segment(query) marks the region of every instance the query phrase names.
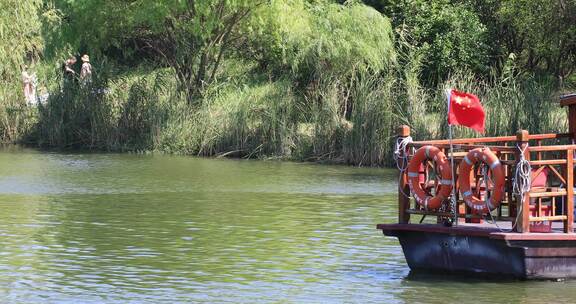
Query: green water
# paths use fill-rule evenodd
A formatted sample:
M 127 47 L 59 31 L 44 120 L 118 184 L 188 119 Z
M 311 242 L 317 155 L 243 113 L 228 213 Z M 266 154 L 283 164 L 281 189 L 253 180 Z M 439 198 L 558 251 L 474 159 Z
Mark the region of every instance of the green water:
M 558 282 L 485 281 L 463 277 L 410 275 L 397 240 L 383 236 L 374 228 L 377 223 L 394 222 L 396 218 L 396 179 L 394 170 L 354 168 L 291 163 L 202 159 L 184 157 L 107 154 L 62 154 L 12 148 L 0 151 L 0 303 L 371 303 L 575 303 L 576 281 Z

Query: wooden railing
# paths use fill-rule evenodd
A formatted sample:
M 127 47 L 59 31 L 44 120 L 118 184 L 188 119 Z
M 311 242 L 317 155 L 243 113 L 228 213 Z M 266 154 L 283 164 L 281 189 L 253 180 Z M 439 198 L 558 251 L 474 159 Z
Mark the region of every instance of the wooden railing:
M 559 140 L 571 143 L 572 133 L 556 134 L 529 134 L 526 130 L 518 131 L 517 136 L 508 136 L 458 139 L 452 140 L 454 161 L 453 175 L 456 176 L 459 163 L 469 150 L 480 147 L 488 147 L 497 155 L 504 167 L 506 177 L 505 186 L 505 199 L 498 208 L 495 218 L 506 221 L 511 221 L 515 231 L 525 233 L 530 232 L 531 222 L 563 221 L 564 232 L 573 233 L 574 215 L 574 153 L 576 145 L 572 144 L 558 144 Z M 524 151 L 524 158 L 529 161 L 532 171 L 532 176 L 536 177 L 542 174 L 548 174 L 555 183 L 554 185 L 539 186 L 531 185 L 530 191 L 523 197 L 513 194 L 514 173 L 518 162 L 521 158 L 520 151 Z M 438 221 L 454 215 L 450 212 L 423 210 L 416 202 L 410 199 L 410 193 L 405 172 L 399 178 L 399 223 L 409 223 L 411 214 L 438 216 Z M 404 152 L 409 155 L 410 150 L 429 145 L 437 146 L 449 156 L 450 141 L 446 140 L 415 141 L 407 146 Z M 456 184 L 457 216 L 465 221 L 481 218 L 481 215 L 473 214 L 461 198 Z M 410 128 L 402 125 L 398 130 L 399 140 L 410 136 Z M 429 174 L 430 165 L 426 164 L 424 174 Z M 400 159 L 400 167 L 406 166 L 404 160 Z M 502 214 L 506 207 L 507 215 Z M 553 143 L 545 145 L 545 141 Z

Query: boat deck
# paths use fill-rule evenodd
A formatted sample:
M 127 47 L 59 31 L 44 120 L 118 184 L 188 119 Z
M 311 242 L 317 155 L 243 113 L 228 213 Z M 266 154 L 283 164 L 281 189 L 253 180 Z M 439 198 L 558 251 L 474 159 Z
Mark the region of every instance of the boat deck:
M 447 227 L 441 224 L 378 224 L 377 229 L 382 230 L 385 235 L 396 236 L 399 232 L 406 231 L 444 234 L 465 236 L 486 237 L 492 239 L 520 241 L 576 241 L 576 233 L 564 233 L 562 223 L 556 222 L 552 222 L 552 231 L 549 233 L 541 233 L 535 232 L 525 233 L 511 232 L 512 228 L 510 221 L 497 221 L 497 226 L 493 223 L 484 221 L 483 223 L 460 223 L 456 226 L 451 227 Z

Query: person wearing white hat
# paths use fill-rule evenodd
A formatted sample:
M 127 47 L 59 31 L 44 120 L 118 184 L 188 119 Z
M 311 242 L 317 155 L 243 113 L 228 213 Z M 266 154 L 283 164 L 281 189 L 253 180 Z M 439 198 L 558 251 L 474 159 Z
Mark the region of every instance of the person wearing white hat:
M 86 84 L 90 82 L 91 82 L 92 71 L 92 67 L 90 63 L 89 57 L 86 53 L 80 58 L 83 62 L 81 69 L 80 76 L 82 83 Z

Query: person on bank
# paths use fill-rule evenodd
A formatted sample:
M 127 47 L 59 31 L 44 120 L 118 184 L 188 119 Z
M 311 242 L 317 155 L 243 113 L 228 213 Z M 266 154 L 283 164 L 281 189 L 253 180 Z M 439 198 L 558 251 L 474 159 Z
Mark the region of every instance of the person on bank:
M 80 58 L 83 62 L 81 69 L 80 75 L 80 79 L 83 84 L 85 85 L 91 82 L 92 74 L 92 67 L 90 63 L 89 57 L 86 53 Z
M 36 82 L 36 75 L 34 74 L 30 74 L 28 70 L 28 66 L 24 65 L 22 70 L 22 74 L 23 88 L 25 100 L 27 103 L 32 105 L 36 104 L 36 88 L 35 90 Z
M 76 74 L 75 69 L 74 71 L 73 66 L 76 64 L 77 60 L 75 56 L 70 56 L 65 62 L 63 67 L 64 79 L 66 83 L 71 83 L 74 81 Z

